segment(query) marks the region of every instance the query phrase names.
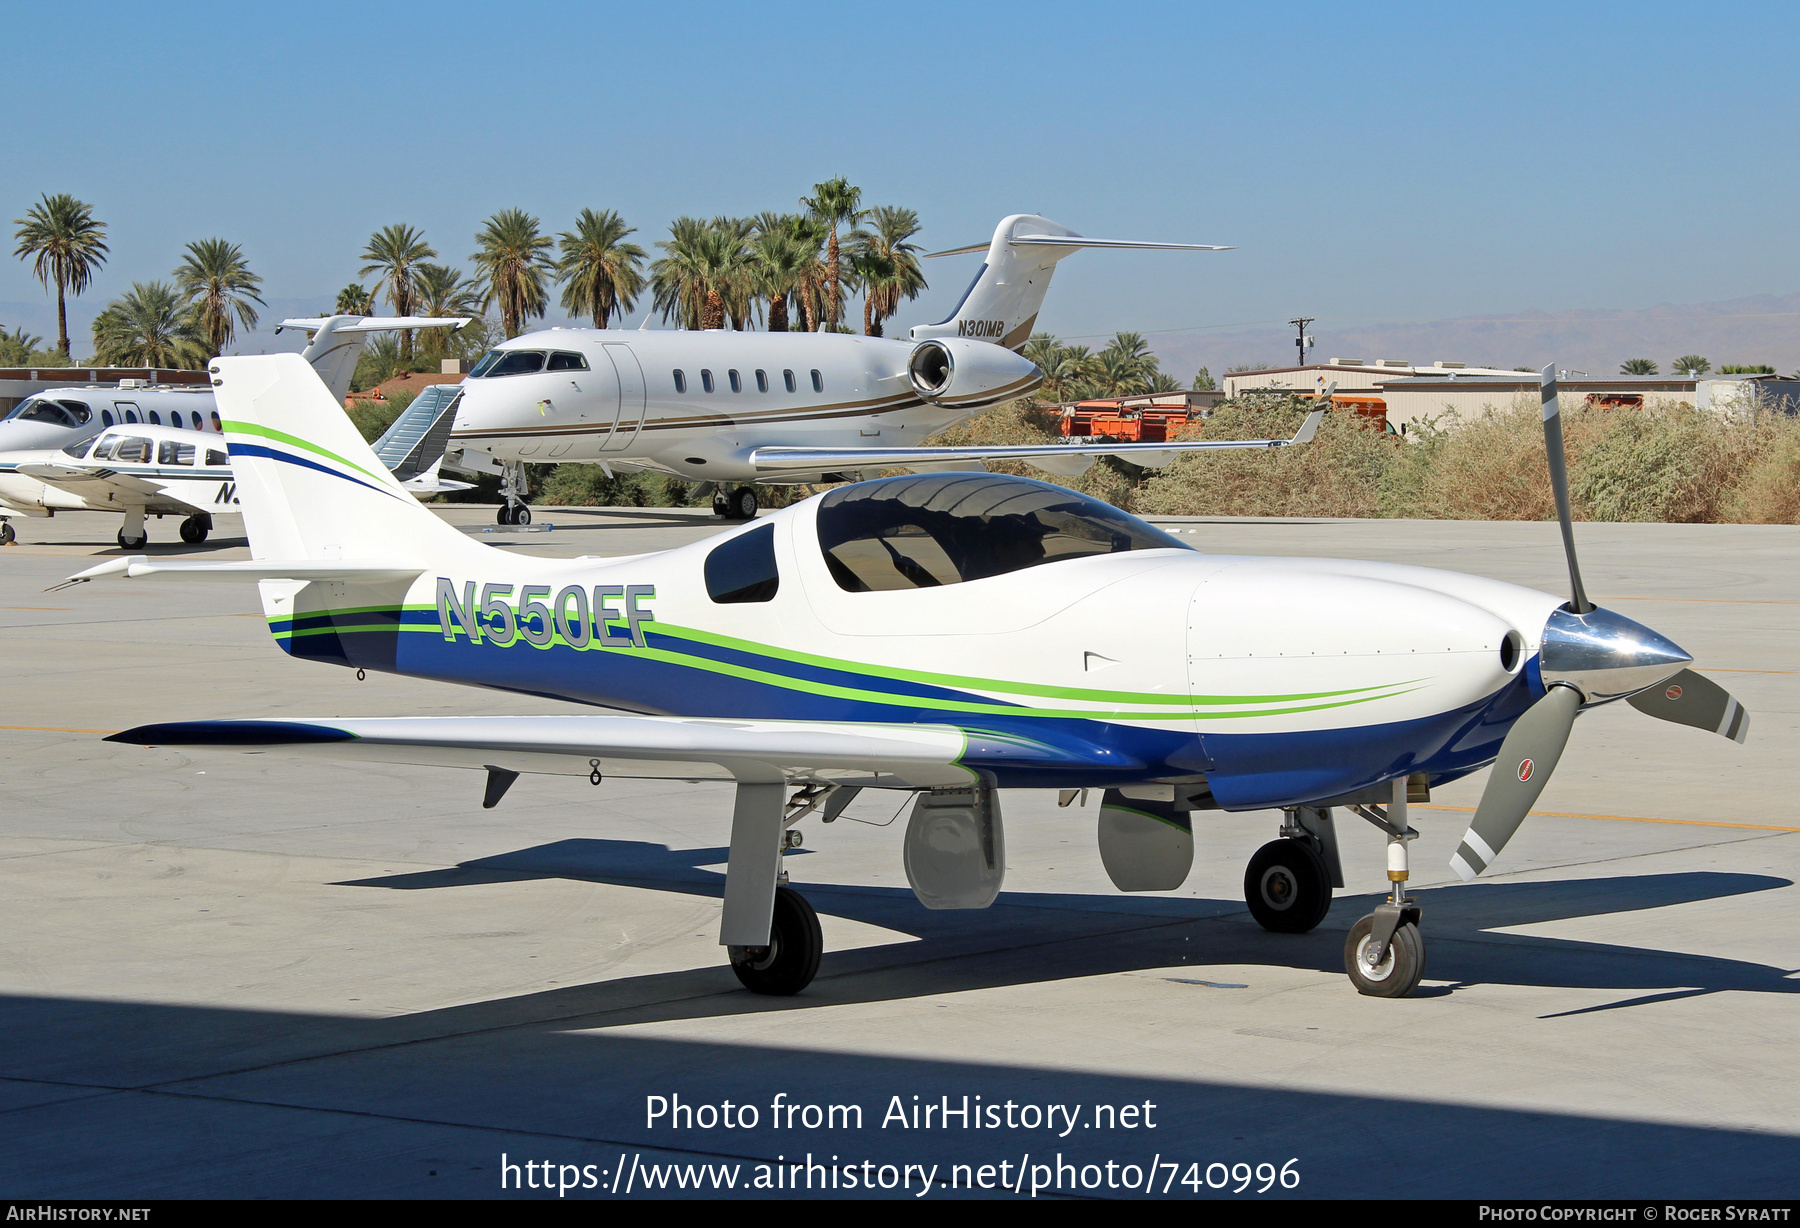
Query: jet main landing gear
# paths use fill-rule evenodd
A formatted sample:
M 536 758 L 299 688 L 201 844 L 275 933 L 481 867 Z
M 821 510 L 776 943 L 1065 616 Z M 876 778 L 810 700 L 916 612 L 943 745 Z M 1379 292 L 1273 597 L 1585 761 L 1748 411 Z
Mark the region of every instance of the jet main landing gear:
M 712 504 L 714 513 L 723 519 L 745 521 L 754 519 L 760 508 L 760 502 L 753 488 L 745 486 L 736 488 L 728 492 L 721 488 L 715 490 Z

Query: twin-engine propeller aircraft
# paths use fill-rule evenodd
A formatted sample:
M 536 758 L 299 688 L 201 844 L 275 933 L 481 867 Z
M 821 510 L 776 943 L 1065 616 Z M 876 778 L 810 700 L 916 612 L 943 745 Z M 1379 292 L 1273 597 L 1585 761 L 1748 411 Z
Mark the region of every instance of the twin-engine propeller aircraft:
M 16 535 L 5 514 L 47 518 L 59 511 L 104 511 L 124 514 L 117 540 L 123 549 L 138 549 L 148 543 L 145 516 L 182 515 L 180 537 L 193 545 L 206 540 L 215 513 L 236 511 L 235 491 L 212 389 L 150 385 L 131 379 L 114 388 L 91 386 L 45 390 L 21 403 L 0 425 L 0 544 L 10 544 Z M 275 330 L 304 329 L 312 334 L 302 356 L 342 405 L 368 336 L 376 332 L 464 326 L 468 317 L 336 317 L 284 320 Z M 416 495 L 469 487 L 467 483 L 441 481 L 437 475 L 454 414 L 432 414 L 429 427 L 415 429 L 431 408 L 450 409 L 422 395 L 377 445 L 377 453 Z M 423 441 L 437 450 L 431 454 L 415 446 Z
M 112 560 L 70 578 L 257 580 L 273 635 L 288 653 L 326 663 L 526 692 L 629 713 L 530 717 L 226 720 L 149 725 L 113 735 L 112 741 L 452 766 L 486 772 L 485 806 L 495 806 L 521 772 L 736 782 L 720 940 L 740 981 L 758 993 L 793 994 L 813 978 L 822 950 L 818 918 L 781 869 L 793 824 L 813 813 L 830 823 L 861 788 L 915 792 L 903 864 L 926 908 L 983 908 L 999 893 L 1006 862 L 999 789 L 1104 790 L 1097 840 L 1108 874 L 1123 891 L 1176 889 L 1192 864 L 1195 811 L 1280 809 L 1280 837 L 1254 854 L 1244 879 L 1250 912 L 1271 931 L 1306 932 L 1321 922 L 1342 879 L 1333 809 L 1347 806 L 1385 834 L 1393 896 L 1350 929 L 1345 968 L 1361 992 L 1388 997 L 1410 992 L 1425 968 L 1418 904 L 1408 897 L 1408 796 L 1500 760 L 1454 863 L 1465 878 L 1492 866 L 1549 777 L 1578 712 L 1623 697 L 1650 715 L 1743 739 L 1746 717 L 1731 697 L 1685 667 L 1690 657 L 1656 632 L 1587 603 L 1577 576 L 1572 601 L 1494 580 L 1415 567 L 1354 561 L 1209 556 L 1114 508 L 1049 483 L 986 473 L 913 474 L 842 486 L 700 543 L 632 558 L 555 560 L 511 555 L 472 541 L 417 504 L 381 468 L 315 376 L 294 356 L 218 359 L 213 365 L 254 561 Z M 1567 502 L 1559 435 L 1550 450 L 1567 541 Z M 1133 612 L 1130 644 L 1114 635 L 1120 609 Z M 1553 426 L 1555 383 L 1542 380 Z
M 469 373 L 449 464 L 478 472 L 502 470 L 501 523 L 527 523 L 525 462 L 599 462 L 611 470 L 651 470 L 714 485 L 714 511 L 730 519 L 752 519 L 759 501 L 746 483 L 791 484 L 845 480 L 890 469 L 980 471 L 989 460 L 1021 460 L 1058 475 L 1076 476 L 1105 454 L 1154 468 L 1203 443 L 1137 444 L 1099 440 L 1047 445 L 924 447 L 925 438 L 999 403 L 1025 396 L 1042 382 L 1043 372 L 1018 353 L 1033 328 L 1057 262 L 1083 247 L 1221 251 L 1217 246 L 1086 238 L 1042 216 L 1014 215 L 1001 220 L 990 243 L 933 255 L 950 256 L 985 250 L 986 259 L 951 316 L 939 324 L 914 327 L 909 341 L 827 333 L 551 329 L 509 340 L 483 358 Z

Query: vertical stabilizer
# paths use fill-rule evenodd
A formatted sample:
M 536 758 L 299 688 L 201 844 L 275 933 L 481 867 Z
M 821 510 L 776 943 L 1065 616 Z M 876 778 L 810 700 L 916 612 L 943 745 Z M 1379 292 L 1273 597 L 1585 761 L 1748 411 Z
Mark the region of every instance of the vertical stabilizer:
M 260 560 L 395 558 L 425 562 L 482 549 L 420 505 L 376 456 L 311 366 L 298 354 L 214 358 L 210 368 L 252 556 Z
M 1000 222 L 986 251 L 986 259 L 956 308 L 944 322 L 911 328 L 912 340 L 947 337 L 965 337 L 985 340 L 1019 351 L 1031 335 L 1057 262 L 1084 247 L 1219 251 L 1231 248 L 1207 245 L 1084 238 L 1061 224 L 1037 215 L 1011 215 Z M 982 250 L 978 245 L 931 254 L 947 256 Z

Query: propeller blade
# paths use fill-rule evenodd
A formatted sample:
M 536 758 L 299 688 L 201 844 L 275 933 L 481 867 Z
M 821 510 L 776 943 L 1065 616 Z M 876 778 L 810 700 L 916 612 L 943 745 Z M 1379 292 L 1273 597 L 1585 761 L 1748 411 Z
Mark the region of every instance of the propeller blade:
M 1749 714 L 1728 691 L 1694 671 L 1685 669 L 1662 684 L 1642 691 L 1627 699 L 1631 706 L 1651 717 L 1716 733 L 1742 744 L 1746 739 L 1749 722 Z
M 1572 686 L 1554 686 L 1516 721 L 1505 738 L 1469 828 L 1449 864 L 1466 883 L 1490 867 L 1542 793 L 1566 745 L 1583 697 Z
M 1577 614 L 1584 614 L 1595 608 L 1587 599 L 1580 576 L 1572 528 L 1565 450 L 1561 426 L 1559 401 L 1555 364 L 1542 368 L 1540 375 L 1540 395 L 1550 476 L 1571 578 L 1571 610 Z

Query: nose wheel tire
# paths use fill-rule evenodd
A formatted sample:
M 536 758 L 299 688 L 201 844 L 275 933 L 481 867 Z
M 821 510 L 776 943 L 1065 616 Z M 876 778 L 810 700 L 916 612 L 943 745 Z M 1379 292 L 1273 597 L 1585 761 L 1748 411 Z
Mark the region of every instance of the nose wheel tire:
M 1244 883 L 1245 897 L 1253 918 L 1267 930 L 1283 933 L 1305 933 L 1316 927 L 1326 916 L 1332 900 L 1330 880 L 1321 856 L 1306 841 L 1285 837 L 1263 846 L 1251 859 L 1246 870 Z
M 128 536 L 122 528 L 117 535 L 117 542 L 122 549 L 133 550 L 144 548 L 147 544 L 147 533 L 140 533 L 135 536 Z
M 182 540 L 190 544 L 200 544 L 206 540 L 212 527 L 210 517 L 200 516 L 189 516 L 181 522 L 179 533 Z
M 1425 958 L 1423 940 L 1417 925 L 1409 921 L 1398 926 L 1381 961 L 1371 967 L 1367 958 L 1373 944 L 1372 931 L 1375 918 L 1371 915 L 1362 918 L 1352 927 L 1345 945 L 1345 970 L 1360 993 L 1365 995 L 1395 998 L 1407 996 L 1417 986 L 1424 972 Z
M 729 946 L 728 952 L 733 972 L 745 987 L 755 993 L 777 996 L 793 995 L 806 988 L 817 972 L 822 951 L 822 932 L 815 910 L 805 898 L 791 888 L 783 887 L 776 890 L 769 947 Z

